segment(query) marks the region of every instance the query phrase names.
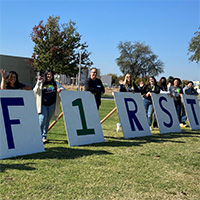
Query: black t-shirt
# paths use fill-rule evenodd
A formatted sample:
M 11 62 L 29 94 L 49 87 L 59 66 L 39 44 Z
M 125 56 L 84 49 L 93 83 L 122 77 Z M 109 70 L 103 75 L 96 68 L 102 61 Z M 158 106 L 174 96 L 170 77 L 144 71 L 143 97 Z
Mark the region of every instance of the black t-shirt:
M 56 102 L 56 95 L 57 89 L 56 91 L 56 86 L 54 86 L 53 82 L 49 82 L 49 83 L 44 85 L 42 89 L 42 105 L 46 106 L 50 106 Z
M 95 99 L 97 104 L 98 109 L 99 107 L 99 106 L 101 103 L 101 94 L 105 92 L 105 89 L 103 85 L 101 80 L 97 78 L 94 80 L 90 78 L 88 78 L 87 80 L 86 78 L 85 85 L 85 91 L 89 91 L 93 93 L 95 95 Z
M 22 88 L 26 87 L 26 85 L 22 83 L 19 83 L 17 86 L 13 87 L 8 84 L 6 87 L 6 89 L 24 89 Z

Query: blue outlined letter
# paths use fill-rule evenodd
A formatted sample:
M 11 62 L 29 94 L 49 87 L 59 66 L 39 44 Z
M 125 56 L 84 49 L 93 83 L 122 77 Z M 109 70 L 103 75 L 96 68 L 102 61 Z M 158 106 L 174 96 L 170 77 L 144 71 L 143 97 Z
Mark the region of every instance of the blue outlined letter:
M 137 113 L 138 108 L 136 102 L 135 103 L 134 99 L 130 98 L 126 98 L 124 99 L 126 108 L 128 114 L 129 120 L 131 127 L 132 131 L 135 131 L 135 127 L 133 121 L 134 120 L 137 127 L 139 131 L 143 131 L 144 130 L 135 114 Z M 128 102 L 132 102 L 134 105 L 135 106 L 135 110 L 129 110 Z
M 10 98 L 12 97 L 8 97 L 4 98 L 1 98 L 1 103 L 3 115 L 5 127 L 7 139 L 8 147 L 8 149 L 14 149 L 15 147 L 13 137 L 11 126 L 13 124 L 20 124 L 20 120 L 19 119 L 15 119 L 11 120 L 9 116 L 8 106 L 23 106 L 24 104 L 23 98 L 22 97 L 14 98 L 16 97 Z
M 163 122 L 164 125 L 168 128 L 172 127 L 173 123 L 173 119 L 172 116 L 169 111 L 164 108 L 162 104 L 162 101 L 166 101 L 167 103 L 167 99 L 165 97 L 161 96 L 159 99 L 159 103 L 160 107 L 162 110 L 163 111 L 169 116 L 170 120 L 170 122 L 169 123 Z
M 191 106 L 192 112 L 197 126 L 198 124 L 199 126 L 199 124 L 196 113 L 194 108 L 194 104 L 196 104 L 196 101 L 193 99 L 186 99 L 187 104 L 190 104 Z

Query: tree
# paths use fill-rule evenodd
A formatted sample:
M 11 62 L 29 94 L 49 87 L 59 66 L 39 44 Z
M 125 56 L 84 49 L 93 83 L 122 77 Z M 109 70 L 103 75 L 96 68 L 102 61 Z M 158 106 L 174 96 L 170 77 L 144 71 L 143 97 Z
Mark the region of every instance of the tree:
M 200 59 L 200 28 L 199 26 L 199 31 L 197 31 L 193 34 L 195 35 L 191 40 L 189 44 L 188 51 L 188 56 L 191 52 L 192 53 L 194 54 L 190 56 L 189 59 L 190 60 L 193 62 L 194 61 L 196 61 L 197 65 L 199 63 Z
M 123 74 L 130 73 L 133 79 L 135 79 L 138 77 L 152 76 L 156 76 L 161 73 L 164 72 L 163 69 L 164 64 L 163 63 L 159 58 L 158 60 L 158 56 L 153 53 L 149 46 L 144 44 L 145 43 L 127 41 L 128 42 L 119 42 L 118 46 L 117 47 L 120 52 L 120 56 L 116 59 L 117 64 L 120 68 L 120 69 Z
M 119 76 L 116 81 L 117 83 L 117 85 L 119 85 L 119 81 L 122 81 L 120 80 L 124 81 L 124 76 Z
M 173 76 L 169 76 L 167 80 L 167 83 L 171 82 L 171 84 L 174 78 Z
M 181 83 L 183 88 L 188 84 L 189 80 L 181 80 Z
M 111 76 L 112 82 L 111 80 L 111 85 L 115 84 L 116 86 L 118 84 L 117 77 L 118 79 L 117 74 L 114 74 L 110 73 L 106 75 Z
M 82 46 L 82 57 L 81 63 L 83 67 L 93 65 L 89 58 L 90 53 L 85 49 L 89 46 L 85 42 L 81 44 L 81 35 L 77 31 L 75 27 L 76 23 L 71 20 L 67 23 L 60 25 L 59 24 L 60 17 L 49 16 L 47 23 L 43 25 L 43 21 L 40 21 L 38 25 L 33 28 L 31 35 L 32 40 L 35 44 L 32 56 L 33 60 L 32 61 L 32 65 L 37 71 L 44 72 L 48 68 L 52 69 L 56 73 L 62 73 L 70 76 L 74 75 L 78 73 L 78 69 L 77 65 L 79 64 L 79 47 Z

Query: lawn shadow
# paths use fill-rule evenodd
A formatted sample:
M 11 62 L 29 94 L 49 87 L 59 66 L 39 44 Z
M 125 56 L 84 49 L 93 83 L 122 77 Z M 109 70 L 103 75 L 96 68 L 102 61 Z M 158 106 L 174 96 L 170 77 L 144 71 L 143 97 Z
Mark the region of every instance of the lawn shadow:
M 75 148 L 63 147 L 52 147 L 50 148 L 45 148 L 45 152 L 39 153 L 23 156 L 16 157 L 11 159 L 17 160 L 18 159 L 74 159 L 80 157 L 94 155 L 108 155 L 113 154 L 107 151 L 101 150 L 102 151 L 97 150 L 79 149 Z
M 68 144 L 68 140 L 67 139 L 63 140 L 65 139 L 62 140 L 54 139 L 50 139 L 49 138 L 48 143 L 55 144 Z
M 24 164 L 0 164 L 0 172 L 5 172 L 6 169 L 10 169 L 25 170 L 35 170 L 36 168 L 28 166 L 25 165 L 27 165 L 34 164 L 32 163 L 28 163 Z
M 113 147 L 120 146 L 127 146 L 125 147 L 134 146 L 139 146 L 144 145 L 144 144 L 153 142 L 156 143 L 163 143 L 167 142 L 180 143 L 185 143 L 184 141 L 178 140 L 174 140 L 178 138 L 189 137 L 200 137 L 200 136 L 198 132 L 190 132 L 184 131 L 180 133 L 176 133 L 158 134 L 153 134 L 150 136 L 140 137 L 130 138 L 126 139 L 122 137 L 105 136 L 103 137 L 108 139 L 109 140 L 104 143 L 91 144 L 93 145 L 91 146 L 115 146 Z
M 103 137 L 108 139 L 110 140 L 103 142 L 105 143 L 100 143 L 90 144 L 90 146 L 99 147 L 105 147 L 107 146 L 110 147 L 108 146 L 113 147 L 127 147 L 136 146 L 140 146 L 146 143 L 147 142 L 137 141 L 130 141 L 130 139 L 126 139 L 121 137 L 113 137 L 105 136 Z

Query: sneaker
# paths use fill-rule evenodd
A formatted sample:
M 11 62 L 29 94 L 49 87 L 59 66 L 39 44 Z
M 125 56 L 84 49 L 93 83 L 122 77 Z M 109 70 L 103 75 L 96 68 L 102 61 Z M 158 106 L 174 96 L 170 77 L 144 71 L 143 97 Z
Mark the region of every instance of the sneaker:
M 183 126 L 186 127 L 187 127 L 187 125 L 184 121 L 183 123 Z
M 118 132 L 120 129 L 121 125 L 122 124 L 118 123 L 117 124 L 116 132 Z
M 180 125 L 179 123 L 180 127 L 184 128 L 187 127 L 186 123 L 180 123 Z
M 149 129 L 150 127 L 150 131 L 152 131 L 152 127 L 150 125 Z
M 49 142 L 48 141 L 48 140 L 44 138 L 42 140 L 44 144 Z

